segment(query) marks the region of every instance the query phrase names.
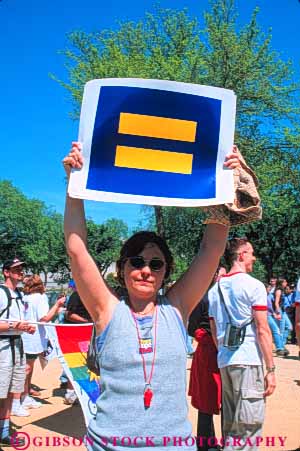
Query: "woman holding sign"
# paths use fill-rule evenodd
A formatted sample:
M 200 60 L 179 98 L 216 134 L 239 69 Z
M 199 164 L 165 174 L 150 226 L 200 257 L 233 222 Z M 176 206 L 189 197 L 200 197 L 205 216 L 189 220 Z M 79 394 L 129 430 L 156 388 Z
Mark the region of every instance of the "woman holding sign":
M 67 196 L 65 215 L 65 238 L 73 275 L 81 298 L 94 321 L 97 333 L 97 347 L 101 376 L 101 394 L 97 402 L 97 412 L 88 429 L 88 438 L 94 444 L 87 447 L 91 450 L 125 450 L 133 448 L 145 449 L 152 446 L 161 451 L 166 448 L 186 450 L 197 449 L 188 417 L 188 408 L 186 398 L 186 333 L 185 326 L 190 313 L 207 290 L 224 250 L 230 223 L 234 219 L 236 223 L 249 221 L 245 214 L 242 219 L 222 206 L 209 208 L 211 212 L 199 251 L 188 269 L 163 297 L 157 294 L 173 269 L 173 258 L 165 241 L 154 232 L 138 232 L 123 244 L 117 266 L 118 278 L 129 294 L 121 299 L 107 286 L 87 248 L 87 237 L 83 201 Z M 81 169 L 83 164 L 80 144 L 74 141 L 71 151 L 63 161 L 68 177 L 72 168 Z M 248 170 L 236 147 L 227 156 L 224 166 L 237 170 L 239 174 Z M 261 210 L 257 206 L 256 214 L 252 211 L 250 220 L 257 219 Z

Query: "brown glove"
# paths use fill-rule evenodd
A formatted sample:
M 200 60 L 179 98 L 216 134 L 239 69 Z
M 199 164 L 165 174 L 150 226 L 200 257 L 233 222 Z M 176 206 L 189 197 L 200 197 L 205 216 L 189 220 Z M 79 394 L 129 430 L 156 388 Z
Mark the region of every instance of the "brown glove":
M 234 176 L 235 198 L 233 204 L 228 204 L 212 206 L 205 209 L 208 213 L 208 217 L 204 222 L 205 224 L 216 223 L 233 226 L 241 224 L 251 223 L 262 218 L 262 211 L 260 197 L 257 190 L 258 182 L 256 175 L 246 163 L 239 151 L 238 151 L 240 163 L 240 167 L 234 169 Z

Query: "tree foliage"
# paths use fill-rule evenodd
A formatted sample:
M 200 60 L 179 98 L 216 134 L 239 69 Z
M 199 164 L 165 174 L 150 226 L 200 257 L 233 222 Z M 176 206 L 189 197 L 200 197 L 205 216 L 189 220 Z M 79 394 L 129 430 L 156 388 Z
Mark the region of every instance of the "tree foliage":
M 8 181 L 0 181 L 0 220 L 2 237 L 0 247 L 0 260 L 3 261 L 8 258 L 16 256 L 26 261 L 28 267 L 32 272 L 45 274 L 45 280 L 48 273 L 53 273 L 68 267 L 62 230 L 62 216 L 48 209 L 43 202 L 35 199 L 28 199 L 21 191 L 16 188 Z
M 295 224 L 299 221 L 300 177 L 299 154 L 300 149 L 299 102 L 299 88 L 291 61 L 285 61 L 271 46 L 271 32 L 263 32 L 258 25 L 258 8 L 254 10 L 246 25 L 237 27 L 238 12 L 233 0 L 214 0 L 210 10 L 204 13 L 205 26 L 201 28 L 196 18 L 189 17 L 187 10 L 179 11 L 157 7 L 153 13 L 147 13 L 142 21 L 120 23 L 116 30 L 101 30 L 95 34 L 76 30 L 68 35 L 70 47 L 64 51 L 68 73 L 68 82 L 59 82 L 69 91 L 73 104 L 73 116 L 78 118 L 84 83 L 92 79 L 111 77 L 133 77 L 166 79 L 222 87 L 234 90 L 237 95 L 236 141 L 249 163 L 258 175 L 265 218 L 259 223 L 244 227 L 238 233 L 247 233 L 252 241 L 268 276 L 275 270 L 294 278 L 296 272 L 295 265 L 300 256 L 298 247 L 299 235 Z M 159 231 L 169 238 L 180 267 L 184 267 L 191 259 L 199 243 L 202 213 L 189 209 L 174 209 L 157 208 L 155 216 Z
M 128 231 L 126 224 L 123 221 L 115 219 L 111 219 L 100 225 L 90 220 L 87 221 L 88 238 L 88 248 L 98 267 L 102 274 L 105 275 L 111 264 L 117 260 L 123 240 L 127 237 Z
M 70 278 L 70 266 L 64 243 L 63 228 L 63 216 L 47 208 L 44 203 L 38 200 L 28 198 L 8 181 L 0 181 L 0 263 L 9 258 L 18 257 L 26 262 L 28 270 L 34 273 L 43 273 L 46 284 L 48 273 L 53 273 L 58 281 L 64 282 Z M 116 259 L 123 241 L 127 235 L 127 226 L 122 220 L 110 219 L 101 225 L 97 225 L 91 219 L 87 222 L 90 250 L 100 270 L 104 275 L 108 268 Z

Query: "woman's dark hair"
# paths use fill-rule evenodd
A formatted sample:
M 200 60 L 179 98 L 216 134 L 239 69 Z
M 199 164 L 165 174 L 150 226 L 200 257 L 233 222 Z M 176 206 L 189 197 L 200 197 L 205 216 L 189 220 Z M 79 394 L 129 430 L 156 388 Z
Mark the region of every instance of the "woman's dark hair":
M 282 284 L 285 280 L 286 281 L 288 280 L 284 277 L 281 277 L 277 278 L 277 279 L 275 291 L 277 290 L 281 290 L 283 289 Z
M 25 283 L 23 290 L 24 294 L 31 294 L 38 293 L 42 294 L 45 292 L 45 288 L 43 283 L 42 280 L 39 275 L 33 275 L 29 277 L 28 277 Z
M 172 255 L 170 250 L 165 240 L 154 232 L 145 231 L 141 231 L 136 233 L 127 240 L 123 245 L 121 249 L 120 256 L 116 264 L 117 266 L 117 277 L 120 283 L 124 286 L 124 280 L 122 274 L 125 262 L 127 258 L 137 256 L 141 253 L 147 244 L 151 243 L 156 244 L 165 257 L 166 263 L 166 270 L 164 279 L 166 280 L 169 276 L 173 268 L 174 263 Z
M 235 260 L 236 262 L 238 255 L 238 250 L 239 250 L 241 246 L 245 245 L 250 242 L 249 241 L 247 237 L 236 237 L 231 239 L 227 241 L 224 257 L 226 263 L 230 268 L 233 264 Z

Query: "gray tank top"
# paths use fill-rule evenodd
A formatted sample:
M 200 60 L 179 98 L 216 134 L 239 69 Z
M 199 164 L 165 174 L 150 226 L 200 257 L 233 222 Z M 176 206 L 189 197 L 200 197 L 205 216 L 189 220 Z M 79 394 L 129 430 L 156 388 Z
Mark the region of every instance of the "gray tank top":
M 145 409 L 143 397 L 145 385 L 142 360 L 139 347 L 135 322 L 127 305 L 122 299 L 116 308 L 99 354 L 101 370 L 100 382 L 101 388 L 101 394 L 97 401 L 97 412 L 89 425 L 87 437 L 87 449 L 95 451 L 106 450 L 122 451 L 136 449 L 140 451 L 147 451 L 155 446 L 155 451 L 162 451 L 166 449 L 179 449 L 183 451 L 191 451 L 196 450 L 191 425 L 188 419 L 188 407 L 186 397 L 186 346 L 184 336 L 181 329 L 182 323 L 173 307 L 165 297 L 159 297 L 157 321 L 157 341 L 155 365 L 151 385 L 153 392 L 153 397 L 150 409 Z M 144 354 L 148 376 L 151 368 L 153 353 L 149 352 Z

